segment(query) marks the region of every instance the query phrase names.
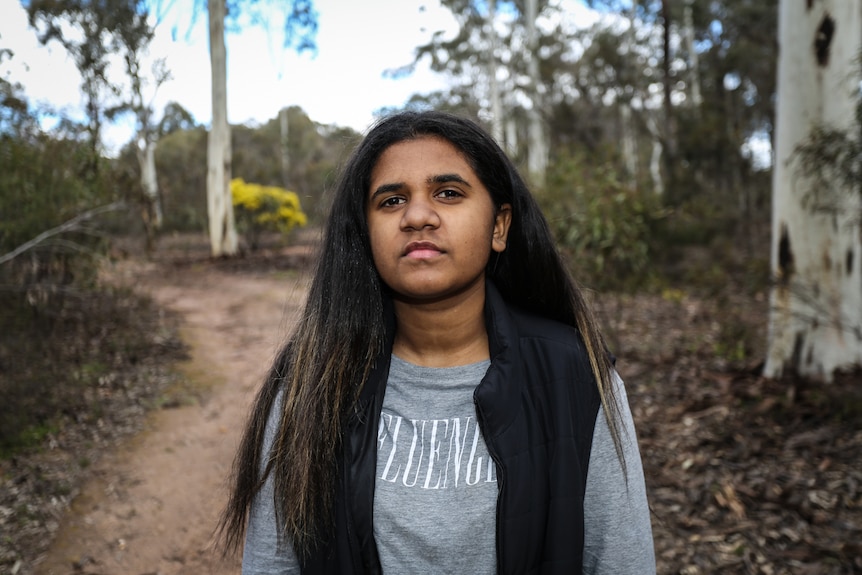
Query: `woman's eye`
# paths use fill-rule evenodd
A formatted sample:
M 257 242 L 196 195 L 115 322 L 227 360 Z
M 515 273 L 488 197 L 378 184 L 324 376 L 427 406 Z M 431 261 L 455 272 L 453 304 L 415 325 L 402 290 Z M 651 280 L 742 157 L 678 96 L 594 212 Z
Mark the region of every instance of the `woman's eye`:
M 396 196 L 392 196 L 383 200 L 380 205 L 381 207 L 385 207 L 394 206 L 403 203 L 404 199 L 400 197 Z
M 445 189 L 438 192 L 438 196 L 447 199 L 453 199 L 461 197 L 463 194 L 457 190 L 453 189 Z

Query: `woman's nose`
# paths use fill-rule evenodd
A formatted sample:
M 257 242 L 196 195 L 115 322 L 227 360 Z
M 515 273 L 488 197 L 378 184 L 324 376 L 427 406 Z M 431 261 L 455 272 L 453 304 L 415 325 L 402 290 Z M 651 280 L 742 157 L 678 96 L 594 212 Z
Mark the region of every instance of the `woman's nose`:
M 440 216 L 432 202 L 423 198 L 413 198 L 408 202 L 404 211 L 401 224 L 403 229 L 422 229 L 428 227 L 435 228 L 439 226 L 440 222 Z

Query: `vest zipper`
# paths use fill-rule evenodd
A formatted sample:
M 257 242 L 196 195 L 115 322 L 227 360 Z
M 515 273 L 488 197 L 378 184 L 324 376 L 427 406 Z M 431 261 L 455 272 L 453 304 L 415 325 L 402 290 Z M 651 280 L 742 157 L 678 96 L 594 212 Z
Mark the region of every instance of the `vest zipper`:
M 477 421 L 482 432 L 490 456 L 493 460 L 495 464 L 497 473 L 498 488 L 495 523 L 495 538 L 496 570 L 498 574 L 502 574 L 502 564 L 501 551 L 502 547 L 500 539 L 502 534 L 501 521 L 502 492 L 505 486 L 505 477 L 494 445 L 488 441 L 485 431 L 485 419 L 479 404 L 474 395 L 474 404 L 477 417 Z

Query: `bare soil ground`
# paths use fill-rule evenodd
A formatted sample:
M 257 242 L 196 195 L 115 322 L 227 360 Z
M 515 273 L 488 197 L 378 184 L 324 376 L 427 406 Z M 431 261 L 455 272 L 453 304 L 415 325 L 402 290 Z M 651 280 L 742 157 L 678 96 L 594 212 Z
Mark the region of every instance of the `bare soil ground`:
M 709 298 L 673 289 L 659 295 L 603 296 L 595 301 L 628 388 L 639 434 L 653 516 L 659 574 L 862 574 L 862 377 L 846 373 L 830 386 L 795 380 L 772 382 L 757 375 L 765 341 L 766 305 L 764 294 L 742 295 L 731 288 Z M 180 316 L 180 334 L 189 347 L 189 359 L 178 365 L 187 392 L 148 415 L 141 432 L 106 451 L 87 471 L 84 482 L 72 489 L 71 505 L 56 505 L 57 526 L 44 521 L 44 542 L 20 548 L 12 573 L 119 575 L 238 573 L 238 560 L 225 560 L 213 553 L 211 535 L 225 496 L 225 482 L 242 421 L 255 389 L 305 294 L 301 270 L 306 259 L 301 251 L 281 250 L 229 261 L 210 261 L 193 247 L 173 243 L 152 262 L 124 261 L 112 268 L 113 280 L 131 284 Z M 0 505 L 0 529 L 13 524 Z
M 51 575 L 78 573 L 101 574 L 230 574 L 239 572 L 238 559 L 224 560 L 213 547 L 213 530 L 224 501 L 226 481 L 241 425 L 254 393 L 305 292 L 298 271 L 275 271 L 259 258 L 256 264 L 269 273 L 235 273 L 241 263 L 211 262 L 181 252 L 161 256 L 157 262 L 122 261 L 106 270 L 111 282 L 133 286 L 140 293 L 149 295 L 161 306 L 180 315 L 180 334 L 189 348 L 189 358 L 176 366 L 184 380 L 184 391 L 147 417 L 141 431 L 104 455 L 94 465 L 56 530 L 56 537 L 48 549 L 29 566 L 19 562 L 18 572 Z

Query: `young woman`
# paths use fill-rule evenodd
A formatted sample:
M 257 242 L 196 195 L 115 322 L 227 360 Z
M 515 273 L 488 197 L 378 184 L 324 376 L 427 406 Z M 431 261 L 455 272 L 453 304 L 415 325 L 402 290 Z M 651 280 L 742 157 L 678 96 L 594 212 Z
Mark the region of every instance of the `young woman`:
M 490 136 L 471 121 L 439 112 L 397 114 L 374 125 L 348 161 L 337 189 L 305 311 L 273 365 L 255 403 L 238 453 L 231 496 L 221 525 L 229 549 L 244 546 L 243 573 L 531 573 L 648 574 L 656 571 L 641 461 L 624 388 L 583 297 L 566 271 L 539 208 L 512 164 Z

